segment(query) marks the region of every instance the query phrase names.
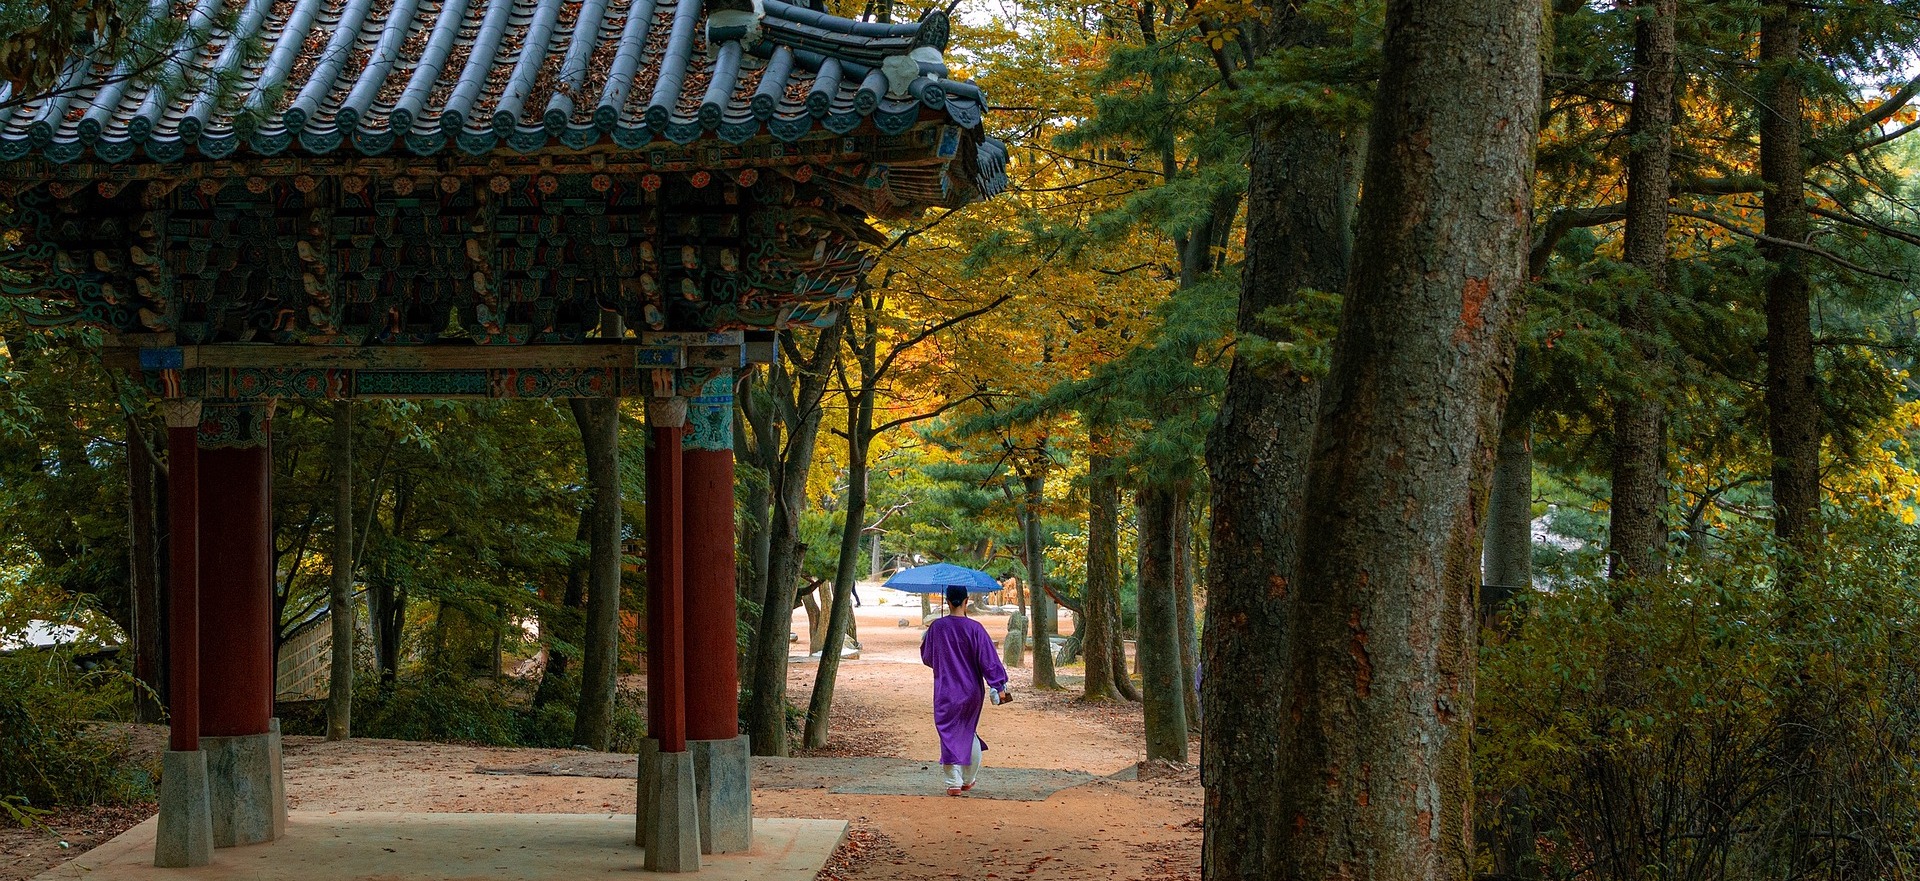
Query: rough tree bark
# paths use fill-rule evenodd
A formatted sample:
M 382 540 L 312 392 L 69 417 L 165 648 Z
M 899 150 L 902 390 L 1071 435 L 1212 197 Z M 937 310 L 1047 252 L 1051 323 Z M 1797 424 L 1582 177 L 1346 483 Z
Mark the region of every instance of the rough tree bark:
M 1771 446 L 1775 534 L 1792 555 L 1803 558 L 1815 547 L 1818 538 L 1820 414 L 1813 354 L 1809 283 L 1803 251 L 1767 242 L 1761 247 L 1773 270 L 1767 282 L 1766 402 Z M 1760 59 L 1769 76 L 1760 128 L 1765 233 L 1776 241 L 1804 243 L 1811 232 L 1805 203 L 1806 169 L 1803 148 L 1805 114 L 1799 81 L 1793 69 L 1802 45 L 1799 8 L 1787 0 L 1768 3 L 1761 31 Z M 1783 570 L 1783 588 L 1791 592 L 1799 575 Z
M 1138 490 L 1136 496 L 1139 552 L 1138 605 L 1139 637 L 1136 644 L 1142 679 L 1141 689 L 1144 701 L 1147 760 L 1188 761 L 1188 729 L 1178 631 L 1178 616 L 1173 569 L 1177 562 L 1172 552 L 1179 513 L 1178 492 L 1149 485 Z
M 1634 96 L 1630 112 L 1624 255 L 1640 274 L 1639 284 L 1622 288 L 1618 320 L 1636 366 L 1629 374 L 1643 378 L 1660 376 L 1659 310 L 1667 285 L 1667 239 L 1676 53 L 1675 20 L 1677 0 L 1635 0 Z M 1664 429 L 1665 408 L 1657 387 L 1642 386 L 1620 392 L 1614 403 L 1614 439 L 1609 541 L 1609 573 L 1616 580 L 1658 577 L 1664 572 L 1668 535 L 1665 513 L 1668 499 Z
M 353 692 L 356 615 L 352 589 L 355 552 L 352 463 L 352 423 L 351 401 L 342 399 L 333 403 L 334 432 L 330 449 L 331 463 L 336 484 L 329 614 L 331 627 L 330 674 L 327 708 L 327 740 L 334 741 L 348 739 L 351 734 L 351 711 Z
M 568 401 L 583 441 L 590 493 L 589 562 L 580 692 L 573 736 L 574 743 L 605 751 L 610 740 L 619 644 L 620 544 L 622 521 L 618 442 L 620 416 L 617 399 L 574 399 Z
M 1026 559 L 1028 565 L 1032 614 L 1030 623 L 1033 661 L 1032 687 L 1036 689 L 1059 690 L 1051 644 L 1058 612 L 1046 590 L 1044 548 L 1040 510 L 1044 499 L 1045 474 L 1037 464 L 1024 475 L 1023 530 Z
M 1088 700 L 1103 701 L 1121 697 L 1115 679 L 1127 676 L 1123 660 L 1119 666 L 1115 666 L 1115 648 L 1121 645 L 1116 627 L 1119 621 L 1119 546 L 1118 539 L 1119 485 L 1112 458 L 1103 451 L 1109 440 L 1097 424 L 1090 432 L 1087 573 L 1084 602 L 1086 614 L 1080 619 L 1085 628 L 1082 645 L 1085 661 L 1084 697 Z
M 1805 243 L 1811 232 L 1806 206 L 1805 111 L 1797 67 L 1803 47 L 1800 6 L 1793 0 L 1771 0 L 1762 9 L 1759 60 L 1765 84 L 1760 124 L 1760 159 L 1765 233 L 1773 240 L 1761 246 L 1773 272 L 1766 283 L 1766 405 L 1772 464 L 1774 532 L 1783 553 L 1777 576 L 1784 607 L 1777 625 L 1794 644 L 1808 617 L 1810 578 L 1806 565 L 1821 543 L 1819 474 L 1821 405 L 1818 396 L 1806 254 L 1776 242 Z M 1786 734 L 1777 750 L 1783 779 L 1800 780 L 1813 773 L 1813 725 L 1798 674 L 1806 659 L 1792 658 L 1781 686 L 1780 723 Z M 1785 877 L 1801 877 L 1815 861 L 1819 847 L 1811 846 L 1813 786 L 1788 786 L 1786 812 L 1776 843 Z
M 1385 13 L 1383 74 L 1378 88 L 1357 229 L 1356 262 L 1348 287 L 1315 437 L 1300 518 L 1297 575 L 1286 586 L 1287 666 L 1278 693 L 1280 765 L 1262 809 L 1280 814 L 1273 878 L 1469 879 L 1474 861 L 1469 740 L 1473 722 L 1479 522 L 1512 361 L 1512 340 L 1529 241 L 1532 162 L 1540 97 L 1542 5 L 1535 0 L 1388 0 Z
M 832 325 L 819 331 L 812 354 L 800 360 L 797 349 L 789 343 L 789 355 L 806 363 L 799 365 L 792 397 L 775 388 L 788 432 L 773 483 L 774 506 L 768 568 L 761 619 L 755 635 L 751 693 L 746 712 L 753 753 L 757 755 L 786 756 L 789 752 L 786 716 L 787 641 L 796 589 L 805 550 L 800 538 L 800 517 L 806 505 L 805 481 L 815 447 L 822 413 L 820 405 L 828 386 L 828 371 L 840 345 L 846 319 L 844 307 Z
M 1211 491 L 1211 559 L 1232 563 L 1207 567 L 1207 614 L 1202 655 L 1204 669 L 1235 671 L 1203 680 L 1201 770 L 1206 799 L 1203 873 L 1209 881 L 1272 879 L 1290 870 L 1278 854 L 1282 826 L 1292 821 L 1273 800 L 1280 758 L 1278 733 L 1286 710 L 1279 697 L 1289 646 L 1284 606 L 1296 563 L 1295 541 L 1308 452 L 1315 425 L 1321 381 L 1272 360 L 1236 357 L 1231 365 L 1225 398 L 1208 442 L 1207 461 Z M 1246 251 L 1236 329 L 1243 338 L 1278 335 L 1260 316 L 1272 308 L 1298 302 L 1302 288 L 1337 293 L 1345 288 L 1351 258 L 1353 198 L 1359 135 L 1306 115 L 1272 111 L 1253 118 Z M 1322 27 L 1301 17 L 1290 4 L 1278 4 L 1274 26 L 1261 36 L 1265 50 L 1324 45 L 1331 39 Z

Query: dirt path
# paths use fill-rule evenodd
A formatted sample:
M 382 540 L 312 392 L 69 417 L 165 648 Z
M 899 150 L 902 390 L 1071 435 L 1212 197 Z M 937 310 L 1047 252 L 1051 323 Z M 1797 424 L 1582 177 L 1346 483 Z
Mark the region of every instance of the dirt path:
M 990 799 L 994 767 L 1085 771 L 1104 778 L 1142 759 L 1137 705 L 1106 709 L 1080 706 L 1059 695 L 1034 695 L 1026 668 L 1012 671 L 1017 702 L 985 712 L 981 736 L 992 744 L 978 791 L 965 798 L 947 798 L 938 777 L 937 744 L 930 717 L 931 673 L 918 662 L 919 626 L 897 627 L 900 617 L 917 626 L 919 605 L 878 604 L 873 591 L 862 591 L 868 602 L 858 614 L 863 657 L 843 663 L 829 755 L 891 756 L 928 762 L 926 796 L 846 795 L 823 789 L 756 789 L 756 815 L 770 817 L 832 817 L 853 820 L 854 835 L 822 876 L 829 881 L 921 881 L 1026 877 L 1067 881 L 1198 879 L 1201 793 L 1191 769 L 1147 781 L 1102 779 L 1060 791 L 1040 802 Z M 635 782 L 631 779 L 486 774 L 476 770 L 583 759 L 576 751 L 504 749 L 358 739 L 338 744 L 295 736 L 287 740 L 287 790 L 292 806 L 301 810 L 460 812 L 632 812 Z M 0 881 L 24 880 L 109 836 L 73 830 L 69 849 L 14 833 L 0 833 Z M 792 664 L 791 698 L 804 707 L 818 658 Z M 996 640 L 1004 638 L 1005 616 L 983 617 Z M 795 633 L 806 634 L 804 614 L 796 616 Z M 1078 670 L 1067 668 L 1062 677 L 1072 682 Z M 103 825 L 91 816 L 78 822 Z
M 871 599 L 857 611 L 862 657 L 842 661 L 835 701 L 849 697 L 857 706 L 853 713 L 882 719 L 898 736 L 892 750 L 879 754 L 937 761 L 939 747 L 931 716 L 932 672 L 920 660 L 921 627 L 898 627 L 902 617 L 917 625 L 919 608 L 877 604 Z M 1030 666 L 1008 670 L 1016 701 L 983 711 L 979 736 L 992 747 L 984 758 L 984 765 L 1086 771 L 1103 777 L 1144 759 L 1144 739 L 1092 715 L 1064 714 L 1032 694 Z M 789 686 L 791 699 L 804 706 L 817 670 L 817 655 L 804 662 L 791 662 Z M 1002 615 L 980 616 L 998 645 L 1003 643 L 1009 617 Z M 795 633 L 805 634 L 806 620 L 803 613 L 795 617 Z

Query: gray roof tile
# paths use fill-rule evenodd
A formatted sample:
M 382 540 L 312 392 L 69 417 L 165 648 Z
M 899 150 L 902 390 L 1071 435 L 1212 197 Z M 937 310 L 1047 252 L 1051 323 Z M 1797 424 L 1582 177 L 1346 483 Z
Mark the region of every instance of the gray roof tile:
M 793 142 L 818 126 L 844 134 L 870 120 L 884 133 L 899 132 L 931 117 L 973 131 L 982 170 L 1004 168 L 1005 147 L 979 133 L 984 98 L 972 84 L 944 80 L 942 65 L 922 63 L 905 96 L 890 97 L 881 62 L 925 46 L 944 49 L 950 26 L 938 11 L 916 23 L 883 24 L 850 20 L 779 0 L 763 0 L 765 15 L 757 29 L 723 28 L 709 47 L 702 0 L 196 0 L 174 57 L 157 77 L 133 77 L 109 63 L 77 58 L 52 93 L 0 111 L 0 161 L 36 154 L 55 161 L 178 162 L 238 155 L 438 153 L 584 149 L 607 141 L 634 150 L 660 139 L 686 143 L 709 137 L 739 144 L 762 137 Z M 1005 186 L 1002 176 L 975 181 L 983 195 Z

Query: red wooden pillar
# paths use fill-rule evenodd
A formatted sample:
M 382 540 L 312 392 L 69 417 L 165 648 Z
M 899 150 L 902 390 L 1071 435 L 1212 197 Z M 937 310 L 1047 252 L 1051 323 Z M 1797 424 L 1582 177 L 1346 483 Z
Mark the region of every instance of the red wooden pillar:
M 686 399 L 675 397 L 648 399 L 648 422 L 651 442 L 646 465 L 646 520 L 648 707 L 648 731 L 662 753 L 679 753 L 687 750 L 686 662 L 684 628 L 682 440 L 686 419 Z
M 707 378 L 690 394 L 684 448 L 684 558 L 687 737 L 693 740 L 727 740 L 738 736 L 737 608 L 735 575 L 734 462 L 732 429 L 733 371 L 724 369 Z
M 200 716 L 199 683 L 199 574 L 198 434 L 201 406 L 198 400 L 169 400 L 162 403 L 168 429 L 168 512 L 169 580 L 168 631 L 169 748 L 180 753 L 199 750 Z
M 200 702 L 201 733 L 210 736 L 260 735 L 269 732 L 275 688 L 271 529 L 271 463 L 268 441 L 270 419 L 267 404 L 207 406 L 201 425 L 199 486 L 202 545 L 201 588 L 204 639 L 199 661 L 204 680 L 216 685 Z

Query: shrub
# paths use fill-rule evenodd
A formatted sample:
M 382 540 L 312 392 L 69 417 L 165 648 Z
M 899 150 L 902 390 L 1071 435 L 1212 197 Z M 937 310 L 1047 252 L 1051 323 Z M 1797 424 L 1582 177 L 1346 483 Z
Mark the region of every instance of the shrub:
M 1505 822 L 1532 825 L 1535 835 L 1492 834 L 1504 871 L 1515 871 L 1511 845 L 1529 852 L 1547 877 L 1626 879 L 1723 879 L 1800 876 L 1871 878 L 1913 878 L 1914 832 L 1920 822 L 1920 649 L 1920 550 L 1910 529 L 1887 523 L 1837 523 L 1826 553 L 1812 562 L 1802 595 L 1783 597 L 1764 537 L 1753 537 L 1711 558 L 1676 561 L 1668 578 L 1624 587 L 1597 577 L 1570 580 L 1534 597 L 1517 634 L 1488 640 L 1481 655 L 1475 764 L 1477 797 Z
M 454 674 L 435 672 L 413 679 L 403 679 L 390 685 L 356 686 L 353 713 L 354 736 L 506 746 L 520 746 L 522 724 L 505 689 L 488 679 L 469 680 Z
M 512 679 L 496 682 L 489 678 L 466 679 L 451 673 L 430 673 L 385 684 L 366 676 L 356 683 L 353 713 L 353 735 L 359 737 L 466 743 L 494 746 L 572 748 L 576 705 L 571 701 L 554 700 L 536 708 L 532 703 L 533 683 Z M 640 739 L 645 736 L 644 703 L 639 693 L 623 692 L 616 697 L 609 750 L 617 752 L 637 752 Z M 287 734 L 325 734 L 325 714 L 322 702 L 282 708 L 282 725 Z
M 135 683 L 127 674 L 110 668 L 93 672 L 80 672 L 67 652 L 28 652 L 0 657 L 0 795 L 10 806 L 1 816 L 18 823 L 33 815 L 29 808 L 130 802 L 152 797 L 154 769 L 151 762 L 138 760 L 126 736 L 114 734 L 100 724 L 125 712 Z

